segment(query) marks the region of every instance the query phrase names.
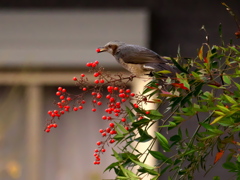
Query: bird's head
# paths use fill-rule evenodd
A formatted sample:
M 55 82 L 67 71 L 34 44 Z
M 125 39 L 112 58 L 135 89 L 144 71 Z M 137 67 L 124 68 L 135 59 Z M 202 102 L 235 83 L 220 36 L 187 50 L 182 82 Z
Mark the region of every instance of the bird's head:
M 100 53 L 103 52 L 107 52 L 113 55 L 115 55 L 119 47 L 120 47 L 125 44 L 124 42 L 116 41 L 111 41 L 107 43 L 104 47 L 100 47 L 96 49 L 96 52 Z

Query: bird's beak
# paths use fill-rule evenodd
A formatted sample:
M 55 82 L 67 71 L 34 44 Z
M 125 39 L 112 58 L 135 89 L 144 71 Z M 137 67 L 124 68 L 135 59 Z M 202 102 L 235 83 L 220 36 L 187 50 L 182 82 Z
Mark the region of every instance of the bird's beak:
M 99 53 L 107 51 L 108 50 L 104 47 L 100 47 L 96 49 L 96 52 Z

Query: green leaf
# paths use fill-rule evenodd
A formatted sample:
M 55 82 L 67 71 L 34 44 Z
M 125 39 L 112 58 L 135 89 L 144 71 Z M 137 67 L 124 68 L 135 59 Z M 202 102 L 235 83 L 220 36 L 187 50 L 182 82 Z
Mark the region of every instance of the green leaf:
M 239 91 L 240 89 L 240 84 L 239 84 L 235 82 L 234 83 L 238 89 Z
M 209 130 L 210 129 L 214 129 L 214 127 L 206 123 L 200 123 L 202 122 L 198 123 L 206 129 Z
M 125 129 L 123 125 L 116 122 L 115 122 L 117 129 L 116 127 L 116 131 L 120 134 L 121 134 L 119 131 L 120 129 L 123 134 L 128 134 L 129 132 L 129 131 Z
M 135 139 L 135 141 L 142 142 L 146 142 L 153 139 L 152 136 L 150 136 L 146 130 L 142 130 L 141 128 L 138 128 L 138 130 L 140 137 Z
M 233 98 L 225 94 L 222 95 L 227 99 L 228 102 L 234 104 L 238 104 Z
M 170 74 L 172 72 L 167 70 L 161 70 L 163 71 L 159 71 L 156 73 L 165 74 Z
M 133 112 L 126 106 L 126 111 L 128 115 L 127 118 L 130 119 L 131 122 L 134 122 L 135 118 L 135 116 Z
M 124 168 L 120 165 L 120 168 L 126 177 L 131 178 L 131 180 L 136 180 L 134 179 L 139 180 L 139 178 L 136 174 L 129 170 Z
M 142 125 L 147 125 L 151 120 L 143 118 L 143 119 L 140 120 L 132 123 L 133 128 L 134 127 L 138 127 Z
M 153 151 L 149 150 L 149 152 L 152 156 L 158 160 L 160 160 L 166 163 L 171 164 L 172 164 L 172 160 L 169 158 L 165 156 L 165 155 L 158 151 Z
M 209 124 L 211 125 L 221 120 L 224 116 L 220 116 L 216 118 L 213 120 L 214 121 Z
M 157 110 L 149 110 L 150 113 L 149 114 L 145 114 L 145 116 L 153 120 L 157 120 L 161 119 L 163 115 Z
M 159 173 L 156 171 L 152 169 L 140 168 L 142 169 L 138 169 L 138 172 L 151 174 L 152 175 L 158 175 L 159 177 Z
M 122 161 L 123 160 L 116 151 L 112 148 L 112 150 L 114 154 L 113 155 L 118 161 Z
M 111 169 L 112 169 L 120 164 L 118 163 L 120 162 L 115 162 L 111 164 L 104 170 L 104 172 L 108 170 L 111 171 Z
M 227 113 L 231 111 L 229 109 L 225 107 L 220 105 L 216 105 L 219 109 L 220 110 L 225 113 Z
M 155 134 L 157 138 L 160 143 L 160 145 L 163 149 L 164 150 L 168 152 L 169 150 L 170 152 L 170 147 L 168 141 L 163 135 L 158 132 L 155 132 Z
M 173 63 L 180 71 L 185 73 L 188 74 L 189 74 L 187 70 L 182 67 L 174 58 L 171 58 L 171 59 Z
M 225 162 L 223 165 L 223 166 L 225 169 L 229 169 L 231 173 L 232 172 L 233 172 L 237 169 L 235 164 L 232 162 Z
M 139 161 L 137 161 L 133 159 L 130 157 L 128 158 L 134 163 L 140 166 L 141 167 L 148 169 L 153 169 L 156 168 L 149 165 L 143 163 Z
M 213 180 L 220 180 L 220 177 L 219 176 L 215 176 L 214 175 Z
M 232 84 L 231 83 L 231 78 L 227 75 L 224 73 L 222 77 L 223 77 L 223 81 L 228 85 Z
M 170 141 L 177 141 L 177 142 L 181 140 L 181 137 L 178 135 L 172 135 L 174 136 L 170 137 Z

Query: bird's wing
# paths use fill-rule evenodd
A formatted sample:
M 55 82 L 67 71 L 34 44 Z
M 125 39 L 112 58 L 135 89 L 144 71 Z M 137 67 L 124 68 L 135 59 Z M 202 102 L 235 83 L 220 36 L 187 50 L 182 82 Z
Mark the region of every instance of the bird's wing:
M 118 56 L 122 58 L 123 59 L 125 63 L 138 64 L 155 63 L 166 63 L 167 61 L 161 58 L 158 54 L 153 51 L 143 47 L 134 45 L 127 45 L 123 47 L 122 47 L 119 52 Z

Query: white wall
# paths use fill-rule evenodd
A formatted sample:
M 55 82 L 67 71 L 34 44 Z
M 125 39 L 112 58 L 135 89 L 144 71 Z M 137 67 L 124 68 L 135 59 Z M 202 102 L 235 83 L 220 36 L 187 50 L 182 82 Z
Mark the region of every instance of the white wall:
M 0 11 L 0 23 L 1 27 L 0 36 L 0 66 L 19 66 L 17 67 L 28 66 L 59 67 L 65 66 L 70 67 L 80 66 L 86 63 L 97 59 L 102 61 L 107 67 L 113 58 L 108 54 L 97 54 L 95 51 L 96 48 L 103 45 L 112 40 L 119 40 L 134 44 L 146 45 L 147 41 L 148 23 L 148 13 L 144 10 L 108 10 L 102 11 L 98 10 L 52 11 L 53 10 L 35 11 Z M 112 65 L 117 65 L 114 61 Z

